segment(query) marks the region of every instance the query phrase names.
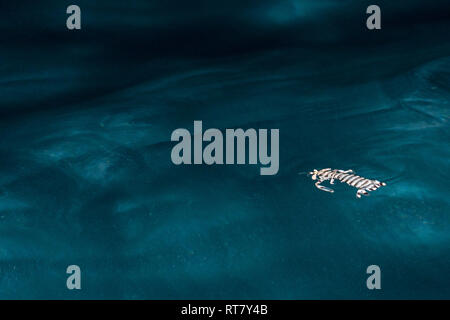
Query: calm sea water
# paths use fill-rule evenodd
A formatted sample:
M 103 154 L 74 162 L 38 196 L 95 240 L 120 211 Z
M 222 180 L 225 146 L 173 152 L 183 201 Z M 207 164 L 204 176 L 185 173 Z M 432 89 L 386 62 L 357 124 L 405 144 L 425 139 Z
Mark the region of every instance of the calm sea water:
M 364 30 L 364 4 L 339 6 L 336 0 L 320 6 L 311 1 L 264 2 L 258 7 L 242 2 L 215 5 L 216 24 L 209 15 L 199 13 L 200 1 L 173 13 L 168 6 L 142 1 L 131 2 L 126 11 L 120 3 L 107 7 L 104 0 L 95 5 L 80 1 L 84 16 L 82 32 L 75 34 L 65 30 L 65 8 L 44 0 L 42 6 L 11 4 L 6 6 L 18 19 L 5 16 L 0 65 L 1 99 L 0 138 L 0 298 L 195 299 L 337 299 L 450 298 L 450 233 L 449 167 L 450 61 L 449 22 L 439 14 L 445 3 L 437 0 L 434 7 L 412 1 L 411 9 L 386 3 L 386 21 L 378 37 Z M 276 176 L 259 176 L 259 166 L 174 166 L 170 159 L 172 130 L 181 127 L 193 130 L 193 120 L 202 120 L 204 128 L 280 128 L 280 170 Z M 338 184 L 334 194 L 319 191 L 302 172 L 327 167 L 355 170 L 359 175 L 387 182 L 387 186 L 358 201 L 353 188 Z M 82 269 L 82 291 L 67 291 L 65 268 L 74 263 Z M 382 273 L 382 291 L 366 290 L 367 265 L 380 265 Z M 422 10 L 422 18 L 415 21 L 415 10 Z

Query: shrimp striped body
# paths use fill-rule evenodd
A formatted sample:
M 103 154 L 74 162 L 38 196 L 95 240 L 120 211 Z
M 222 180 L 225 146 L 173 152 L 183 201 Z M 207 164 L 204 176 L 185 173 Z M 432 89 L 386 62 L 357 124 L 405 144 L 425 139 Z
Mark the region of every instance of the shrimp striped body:
M 317 180 L 315 186 L 319 189 L 323 191 L 330 192 L 334 192 L 334 190 L 321 185 L 322 182 L 330 180 L 330 184 L 334 184 L 334 181 L 337 180 L 347 184 L 358 189 L 356 196 L 357 198 L 361 198 L 362 195 L 368 196 L 370 191 L 376 190 L 382 186 L 386 186 L 386 183 L 375 180 L 367 179 L 354 174 L 353 170 L 340 170 L 336 169 L 326 168 L 327 169 L 315 170 L 308 173 L 312 176 L 312 180 Z

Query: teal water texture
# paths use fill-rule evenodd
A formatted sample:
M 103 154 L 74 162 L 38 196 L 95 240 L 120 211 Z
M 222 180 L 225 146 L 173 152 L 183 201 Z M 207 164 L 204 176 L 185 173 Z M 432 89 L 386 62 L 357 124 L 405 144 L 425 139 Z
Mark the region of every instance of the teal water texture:
M 359 299 L 450 298 L 450 216 L 449 184 L 450 47 L 447 2 L 381 1 L 384 28 L 374 33 L 365 29 L 365 8 L 372 3 L 349 1 L 263 1 L 256 4 L 246 1 L 206 3 L 131 1 L 126 4 L 118 1 L 78 1 L 83 13 L 83 28 L 77 33 L 65 30 L 65 7 L 54 1 L 42 1 L 41 5 L 8 3 L 1 26 L 6 37 L 1 41 L 0 62 L 0 299 Z M 192 131 L 193 120 L 202 120 L 204 128 L 278 128 L 280 132 L 280 169 L 276 176 L 260 176 L 258 165 L 226 166 L 175 166 L 170 160 L 172 130 L 182 127 Z M 338 183 L 333 194 L 316 189 L 311 179 L 297 173 L 328 167 L 354 170 L 361 176 L 387 182 L 387 186 L 357 200 L 354 188 Z M 82 269 L 82 290 L 66 289 L 66 267 L 75 263 Z M 366 268 L 371 264 L 380 265 L 382 291 L 366 289 Z

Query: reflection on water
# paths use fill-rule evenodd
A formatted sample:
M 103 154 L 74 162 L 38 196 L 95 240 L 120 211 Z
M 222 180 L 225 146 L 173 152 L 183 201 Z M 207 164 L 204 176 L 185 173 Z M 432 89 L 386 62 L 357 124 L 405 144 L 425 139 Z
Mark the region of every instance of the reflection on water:
M 112 62 L 77 61 L 74 66 L 66 65 L 57 58 L 13 72 L 5 66 L 1 74 L 3 111 L 0 146 L 0 298 L 207 298 L 449 298 L 450 278 L 444 276 L 450 267 L 449 144 L 450 52 L 447 47 L 420 48 L 406 57 L 399 48 L 404 44 L 379 50 L 336 48 L 332 50 L 285 48 L 205 60 L 190 58 L 151 59 L 137 66 L 123 63 L 114 70 Z M 192 128 L 193 120 L 201 120 L 207 128 L 280 128 L 280 170 L 277 176 L 260 176 L 257 166 L 174 166 L 170 160 L 170 134 L 176 127 Z M 361 176 L 388 182 L 387 186 L 358 201 L 354 188 L 337 184 L 335 194 L 321 192 L 300 172 L 325 167 L 355 170 Z M 82 292 L 69 292 L 65 287 L 65 268 L 72 263 L 80 265 L 83 277 Z M 383 273 L 382 293 L 369 292 L 365 287 L 366 267 L 378 263 Z M 87 58 L 92 52 L 86 49 L 73 53 Z M 21 59 L 10 56 L 13 66 Z M 87 47 L 97 54 L 94 43 Z

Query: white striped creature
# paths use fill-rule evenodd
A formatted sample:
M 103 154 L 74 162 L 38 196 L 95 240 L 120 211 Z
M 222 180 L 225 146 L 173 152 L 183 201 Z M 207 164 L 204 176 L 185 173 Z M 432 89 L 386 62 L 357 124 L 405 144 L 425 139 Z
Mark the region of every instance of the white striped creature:
M 322 182 L 329 180 L 330 184 L 334 184 L 334 180 L 338 180 L 345 183 L 358 189 L 356 196 L 357 198 L 361 198 L 361 194 L 367 196 L 369 195 L 368 191 L 372 191 L 376 190 L 380 187 L 386 185 L 386 183 L 376 180 L 372 180 L 361 177 L 354 174 L 353 170 L 341 170 L 335 169 L 328 168 L 324 169 L 318 170 L 315 169 L 308 174 L 311 175 L 312 180 L 319 180 L 314 184 L 317 188 L 324 191 L 333 193 L 334 190 L 321 185 Z

